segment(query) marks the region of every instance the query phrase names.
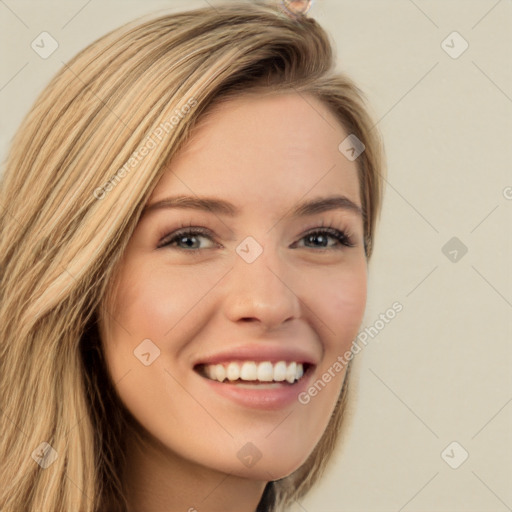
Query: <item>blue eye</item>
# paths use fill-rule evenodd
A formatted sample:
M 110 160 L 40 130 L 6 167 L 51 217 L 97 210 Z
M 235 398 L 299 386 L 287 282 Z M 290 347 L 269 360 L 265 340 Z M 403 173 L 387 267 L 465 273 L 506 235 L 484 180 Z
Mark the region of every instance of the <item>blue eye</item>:
M 183 243 L 185 247 L 177 245 L 176 249 L 177 248 L 183 250 L 188 251 L 196 249 L 205 249 L 203 248 L 193 247 L 194 243 L 195 242 L 189 243 L 187 241 L 204 237 L 205 238 L 212 238 L 212 235 L 210 231 L 204 228 L 197 227 L 195 228 L 190 228 L 183 230 L 181 230 L 171 235 L 170 234 L 171 238 L 166 237 L 163 241 L 157 248 L 166 247 L 170 247 L 179 244 Z
M 165 247 L 172 248 L 176 248 L 183 251 L 193 252 L 219 246 L 220 245 L 214 242 L 212 247 L 198 247 L 197 243 L 200 238 L 205 238 L 213 241 L 213 235 L 209 229 L 198 227 L 194 227 L 178 231 L 164 238 L 157 248 L 161 248 Z M 315 240 L 319 242 L 316 247 L 324 250 L 341 249 L 341 246 L 350 247 L 354 247 L 355 245 L 352 240 L 351 236 L 344 231 L 329 227 L 323 227 L 314 229 L 305 234 L 300 240 L 307 240 L 309 244 Z M 335 244 L 327 245 L 329 239 L 335 240 Z M 315 248 L 315 245 L 311 246 L 306 245 L 305 248 Z

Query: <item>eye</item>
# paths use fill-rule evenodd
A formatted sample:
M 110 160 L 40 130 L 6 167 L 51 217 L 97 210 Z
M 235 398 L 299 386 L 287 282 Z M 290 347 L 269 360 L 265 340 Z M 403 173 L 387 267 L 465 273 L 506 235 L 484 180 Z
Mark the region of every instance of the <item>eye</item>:
M 200 247 L 199 239 L 203 238 L 212 241 L 214 237 L 211 231 L 202 227 L 187 227 L 187 228 L 179 230 L 167 236 L 163 240 L 156 248 L 168 247 L 190 252 L 197 252 L 208 248 L 219 247 L 219 244 L 215 243 L 209 247 Z M 306 248 L 315 248 L 315 241 L 318 241 L 317 248 L 329 250 L 334 249 L 341 249 L 341 246 L 350 247 L 355 247 L 351 235 L 345 231 L 334 228 L 329 226 L 313 229 L 306 233 L 299 241 L 306 240 L 307 244 L 313 243 L 313 246 L 305 245 Z M 329 239 L 334 240 L 334 244 L 327 245 Z
M 205 249 L 205 247 L 197 247 L 197 241 L 201 238 L 206 238 L 212 240 L 213 236 L 209 229 L 199 227 L 195 227 L 177 231 L 162 240 L 162 241 L 157 248 L 168 247 L 174 246 L 178 249 L 188 251 L 196 249 Z
M 341 249 L 340 246 L 351 247 L 355 247 L 351 237 L 346 231 L 341 230 L 331 227 L 322 227 L 321 229 L 317 228 L 310 231 L 303 236 L 300 240 L 305 240 L 309 243 L 314 243 L 315 239 L 320 245 L 315 246 L 324 249 Z M 329 238 L 334 239 L 335 243 L 331 245 L 326 245 Z

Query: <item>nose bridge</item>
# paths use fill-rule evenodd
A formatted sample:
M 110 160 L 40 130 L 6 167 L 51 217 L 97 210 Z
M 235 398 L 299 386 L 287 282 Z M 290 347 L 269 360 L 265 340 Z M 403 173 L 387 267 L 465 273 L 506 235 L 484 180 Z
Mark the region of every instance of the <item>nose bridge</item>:
M 233 269 L 230 273 L 230 283 L 226 299 L 226 314 L 232 321 L 249 320 L 259 321 L 269 327 L 275 327 L 288 320 L 298 316 L 300 311 L 300 302 L 293 290 L 293 285 L 290 281 L 290 273 L 285 271 L 286 263 L 280 258 L 278 248 L 271 245 L 267 238 L 265 247 L 252 237 L 248 237 L 239 244 L 236 250 Z

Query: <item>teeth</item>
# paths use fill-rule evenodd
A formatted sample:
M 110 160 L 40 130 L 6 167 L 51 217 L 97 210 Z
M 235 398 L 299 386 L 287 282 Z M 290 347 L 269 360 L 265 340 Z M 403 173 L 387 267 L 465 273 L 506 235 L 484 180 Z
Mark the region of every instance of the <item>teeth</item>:
M 247 380 L 252 381 L 257 379 L 257 367 L 256 363 L 252 362 L 244 362 L 241 368 L 240 373 L 240 379 L 243 380 Z
M 216 376 L 217 374 L 215 366 L 209 365 L 205 367 L 205 369 L 206 375 L 211 379 L 216 379 Z
M 231 362 L 227 364 L 204 365 L 204 374 L 210 379 L 222 382 L 227 379 L 231 381 L 243 380 L 241 381 L 280 382 L 285 381 L 293 383 L 304 375 L 303 363 L 280 361 L 274 364 L 268 361 L 258 363 L 253 361 L 246 361 L 244 362 Z
M 284 381 L 286 377 L 286 363 L 283 361 L 279 361 L 274 367 L 274 380 L 279 381 Z
M 261 362 L 257 367 L 257 375 L 255 380 L 258 380 L 264 382 L 269 382 L 273 381 L 274 375 L 274 369 L 272 363 L 268 362 Z
M 220 381 L 220 382 L 224 381 L 227 375 L 226 369 L 225 369 L 223 365 L 219 364 L 214 366 L 212 365 L 211 367 L 212 371 L 212 375 L 209 377 L 214 380 L 216 379 Z
M 237 380 L 240 378 L 240 368 L 238 364 L 233 362 L 228 365 L 226 373 L 227 375 L 228 380 L 232 381 Z
M 297 365 L 295 362 L 291 362 L 288 366 L 286 372 L 286 380 L 292 384 L 295 380 L 296 373 L 297 369 Z

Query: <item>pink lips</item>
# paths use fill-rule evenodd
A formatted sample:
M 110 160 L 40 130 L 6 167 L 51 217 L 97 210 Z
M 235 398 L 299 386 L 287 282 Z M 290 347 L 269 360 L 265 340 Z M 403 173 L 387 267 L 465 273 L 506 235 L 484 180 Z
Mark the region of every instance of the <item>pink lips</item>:
M 258 344 L 246 345 L 228 349 L 200 357 L 194 362 L 194 366 L 200 364 L 216 364 L 234 361 L 253 361 L 258 362 L 269 361 L 273 363 L 280 361 L 284 361 L 302 363 L 307 363 L 314 366 L 318 363 L 318 359 L 312 351 L 293 346 L 285 346 L 281 341 L 279 345 L 271 345 L 269 341 L 264 344 Z
M 257 384 L 254 388 L 249 388 L 227 381 L 222 383 L 200 376 L 202 383 L 207 386 L 208 390 L 243 407 L 264 410 L 280 410 L 297 402 L 299 394 L 307 389 L 314 374 L 315 368 L 320 359 L 315 355 L 314 351 L 291 345 L 286 345 L 282 342 L 278 345 L 272 345 L 269 341 L 263 344 L 250 344 L 224 350 L 198 357 L 194 362 L 194 367 L 207 364 L 217 364 L 235 361 L 251 361 L 258 362 L 269 361 L 274 364 L 280 361 L 301 363 L 305 365 L 304 374 L 301 379 L 292 384 L 285 382 L 273 383 L 273 387 L 269 387 L 268 383 Z
M 301 379 L 293 384 L 285 382 L 274 383 L 275 387 L 271 388 L 265 387 L 259 388 L 248 388 L 242 387 L 237 384 L 226 382 L 222 383 L 217 381 L 211 380 L 205 377 L 200 377 L 202 381 L 210 390 L 242 407 L 272 411 L 280 410 L 293 404 L 298 405 L 298 396 L 306 390 L 310 383 L 314 374 L 314 366 L 309 366 Z

